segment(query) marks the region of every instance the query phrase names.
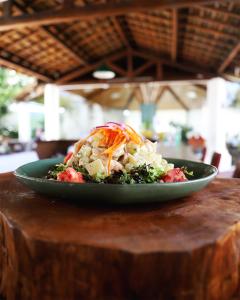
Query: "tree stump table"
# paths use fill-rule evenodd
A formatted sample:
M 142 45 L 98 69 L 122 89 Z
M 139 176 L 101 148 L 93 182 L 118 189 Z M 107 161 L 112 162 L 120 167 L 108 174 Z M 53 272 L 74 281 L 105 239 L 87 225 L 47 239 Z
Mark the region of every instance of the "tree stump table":
M 36 194 L 17 182 L 12 174 L 0 175 L 0 294 L 6 300 L 68 300 L 79 299 L 114 300 L 157 300 L 222 300 L 239 299 L 240 273 L 240 179 L 217 179 L 206 188 L 190 197 L 163 204 L 155 204 L 140 206 L 85 206 L 73 202 L 47 198 Z

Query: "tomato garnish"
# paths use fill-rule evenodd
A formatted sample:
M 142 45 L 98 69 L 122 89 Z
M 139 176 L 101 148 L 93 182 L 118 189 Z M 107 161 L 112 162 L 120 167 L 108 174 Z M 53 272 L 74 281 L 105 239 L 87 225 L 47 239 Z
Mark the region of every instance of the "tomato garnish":
M 67 182 L 84 183 L 83 175 L 79 172 L 75 171 L 72 167 L 68 167 L 66 170 L 59 173 L 58 172 L 57 179 L 58 181 Z
M 164 181 L 163 182 L 167 183 L 172 182 L 183 182 L 188 180 L 185 175 L 183 171 L 182 172 L 181 168 L 175 168 L 173 169 L 168 171 L 166 175 L 162 178 L 160 179 Z

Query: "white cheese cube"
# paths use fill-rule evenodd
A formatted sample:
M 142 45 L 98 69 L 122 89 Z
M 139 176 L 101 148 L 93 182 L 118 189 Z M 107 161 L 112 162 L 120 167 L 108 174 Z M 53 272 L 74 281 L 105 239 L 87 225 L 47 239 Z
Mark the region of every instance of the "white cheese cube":
M 105 168 L 101 160 L 102 159 L 98 159 L 90 163 L 85 166 L 90 176 L 93 176 L 97 174 L 105 174 L 106 172 Z

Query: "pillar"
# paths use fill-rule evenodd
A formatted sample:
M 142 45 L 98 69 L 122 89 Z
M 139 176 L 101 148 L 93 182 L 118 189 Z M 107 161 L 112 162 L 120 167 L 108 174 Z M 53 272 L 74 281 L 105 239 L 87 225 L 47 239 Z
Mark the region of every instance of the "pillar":
M 31 119 L 30 112 L 28 108 L 27 103 L 22 102 L 20 103 L 19 103 L 17 107 L 18 119 L 18 137 L 19 141 L 24 142 L 29 142 L 31 139 Z
M 208 81 L 207 88 L 207 100 L 202 112 L 202 117 L 203 135 L 205 136 L 207 144 L 207 161 L 210 161 L 212 155 L 214 151 L 221 153 L 222 157 L 220 167 L 220 171 L 229 170 L 231 166 L 231 157 L 226 147 L 226 130 L 224 124 L 225 122 L 223 104 L 225 103 L 227 95 L 227 88 L 226 81 L 221 78 L 215 78 Z
M 60 118 L 59 111 L 60 93 L 59 88 L 55 85 L 51 84 L 47 84 L 45 87 L 44 92 L 44 104 L 45 114 L 44 112 L 45 118 L 44 122 L 45 130 L 45 139 L 48 140 L 58 140 L 60 137 Z

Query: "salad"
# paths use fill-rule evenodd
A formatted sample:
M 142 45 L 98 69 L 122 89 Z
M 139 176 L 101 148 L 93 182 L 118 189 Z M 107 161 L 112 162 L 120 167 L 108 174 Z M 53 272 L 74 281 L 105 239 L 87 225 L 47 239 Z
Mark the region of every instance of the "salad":
M 109 122 L 104 125 L 94 128 L 86 138 L 78 141 L 74 146 L 74 151 L 68 154 L 64 159 L 63 163 L 53 166 L 49 171 L 46 178 L 59 181 L 81 183 L 89 182 L 96 183 L 129 184 L 156 183 L 188 181 L 187 176 L 193 175 L 184 168 L 174 168 L 173 164 L 167 162 L 167 160 L 163 159 L 161 154 L 157 153 L 157 143 L 154 143 L 140 136 L 133 128 L 128 125 L 113 122 Z

